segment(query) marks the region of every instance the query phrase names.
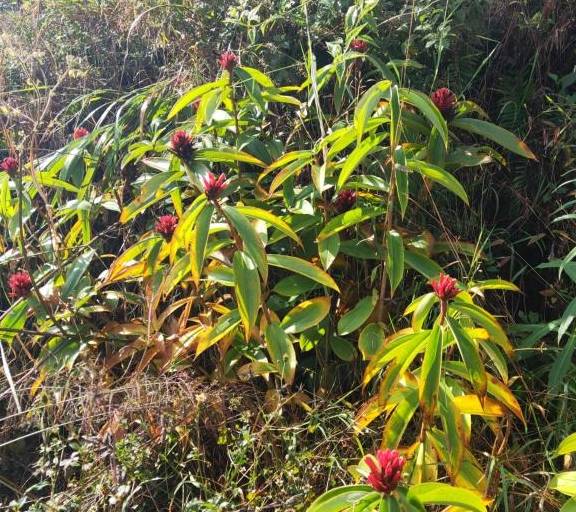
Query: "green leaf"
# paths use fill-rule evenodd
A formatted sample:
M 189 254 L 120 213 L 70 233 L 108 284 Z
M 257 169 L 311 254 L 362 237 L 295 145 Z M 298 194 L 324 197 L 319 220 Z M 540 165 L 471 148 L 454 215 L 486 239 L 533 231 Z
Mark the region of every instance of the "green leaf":
M 247 254 L 241 251 L 237 251 L 234 255 L 233 264 L 234 270 L 235 292 L 241 319 L 244 326 L 246 340 L 250 339 L 252 328 L 255 324 L 261 301 L 261 292 L 260 281 L 257 268 L 251 257 Z
M 287 297 L 294 297 L 310 291 L 319 285 L 314 281 L 301 275 L 291 275 L 282 279 L 274 286 L 273 291 L 278 294 Z
M 69 298 L 75 291 L 82 277 L 88 268 L 96 252 L 94 249 L 89 249 L 77 258 L 74 261 L 68 271 L 65 282 L 61 290 L 61 295 L 63 299 Z
M 560 354 L 556 355 L 555 359 L 549 374 L 548 383 L 549 389 L 551 393 L 556 393 L 565 382 L 567 373 L 573 366 L 573 355 L 576 349 L 576 330 L 568 339 Z
M 0 343 L 5 342 L 11 344 L 15 336 L 19 334 L 24 327 L 27 317 L 27 312 L 29 308 L 28 300 L 20 300 L 3 313 L 0 319 Z
M 178 113 L 195 100 L 205 94 L 215 89 L 223 87 L 227 85 L 227 79 L 222 79 L 220 80 L 203 84 L 192 89 L 183 94 L 176 102 L 168 114 L 167 119 L 169 120 L 178 114 Z
M 458 128 L 476 134 L 493 141 L 512 152 L 526 158 L 537 160 L 536 157 L 526 144 L 509 131 L 494 124 L 486 121 L 472 118 L 458 118 L 451 121 L 451 127 Z
M 271 323 L 266 327 L 265 338 L 266 344 L 271 358 L 279 373 L 288 386 L 293 383 L 297 363 L 296 356 L 292 341 L 277 323 Z
M 381 494 L 374 491 L 372 487 L 367 485 L 350 485 L 348 486 L 338 487 L 327 492 L 322 495 L 313 502 L 307 510 L 307 512 L 338 512 L 355 510 L 355 506 L 362 500 L 371 499 L 376 503 L 381 499 Z
M 396 230 L 391 230 L 386 234 L 387 260 L 388 274 L 390 282 L 392 295 L 402 280 L 404 271 L 404 249 L 403 240 L 400 234 Z
M 366 91 L 360 99 L 357 104 L 354 115 L 354 124 L 356 128 L 357 138 L 358 144 L 363 137 L 367 124 L 380 100 L 390 87 L 391 83 L 388 79 L 375 84 Z
M 321 231 L 318 236 L 318 242 L 352 226 L 356 225 L 374 217 L 381 215 L 385 212 L 385 208 L 372 208 L 360 207 L 348 211 L 330 220 Z
M 564 310 L 562 317 L 560 321 L 560 325 L 558 331 L 558 341 L 562 338 L 576 317 L 576 296 L 568 305 Z
M 495 342 L 503 348 L 506 353 L 512 354 L 513 348 L 505 332 L 493 315 L 482 308 L 474 304 L 464 302 L 457 299 L 452 302 L 450 307 L 466 315 L 487 330 L 494 342 Z
M 391 119 L 390 124 L 390 147 L 394 149 L 398 145 L 401 113 L 401 108 L 399 96 L 398 86 L 394 85 L 390 90 L 390 114 Z
M 559 512 L 576 512 L 576 498 L 571 498 L 563 505 Z
M 241 318 L 238 310 L 234 309 L 225 314 L 220 317 L 215 325 L 200 335 L 199 342 L 196 351 L 196 357 L 230 333 L 234 329 L 241 323 Z
M 243 151 L 234 148 L 221 146 L 217 148 L 203 149 L 199 149 L 195 151 L 194 156 L 195 160 L 204 160 L 212 162 L 224 162 L 228 163 L 233 162 L 242 162 L 262 167 L 266 167 L 265 163 L 253 156 Z
M 194 282 L 198 287 L 203 269 L 206 249 L 211 221 L 214 209 L 214 206 L 208 204 L 204 207 L 195 220 L 194 227 L 190 233 L 190 243 L 189 250 L 191 275 Z
M 259 219 L 274 227 L 295 241 L 301 246 L 303 246 L 301 240 L 291 227 L 283 220 L 268 211 L 252 206 L 236 206 L 237 211 L 249 218 Z
M 408 169 L 406 166 L 406 157 L 402 146 L 398 146 L 395 150 L 395 154 L 396 170 L 395 174 L 396 184 L 396 190 L 401 212 L 402 219 L 404 218 L 408 204 L 409 194 L 409 190 Z
M 344 361 L 349 362 L 353 361 L 356 357 L 356 350 L 353 344 L 347 340 L 341 337 L 337 336 L 332 336 L 330 339 L 330 346 L 335 355 L 339 358 Z
M 270 78 L 265 74 L 257 69 L 250 67 L 242 66 L 235 69 L 235 71 L 241 70 L 246 73 L 261 86 L 266 88 L 270 87 L 274 87 L 274 84 Z
M 391 449 L 397 448 L 408 425 L 418 407 L 419 403 L 418 391 L 409 387 L 403 394 L 403 398 L 395 408 L 393 412 L 388 418 L 385 425 L 383 433 L 383 445 Z
M 443 270 L 436 262 L 426 256 L 416 252 L 407 250 L 404 254 L 404 257 L 406 264 L 427 278 L 430 279 L 436 278 Z
M 464 454 L 464 446 L 466 442 L 464 425 L 461 413 L 454 401 L 454 397 L 449 388 L 443 382 L 440 386 L 439 401 L 440 416 L 446 437 L 446 443 L 447 451 L 449 456 L 447 461 L 450 469 L 449 473 L 452 475 L 458 474 Z
M 437 324 L 435 324 L 426 342 L 426 347 L 422 364 L 419 381 L 419 399 L 425 414 L 430 420 L 433 416 L 436 405 L 442 365 L 442 332 Z
M 337 233 L 333 235 L 318 242 L 318 247 L 320 259 L 325 270 L 329 268 L 337 257 L 340 247 L 340 238 Z
M 407 160 L 406 164 L 408 168 L 415 170 L 432 180 L 440 184 L 452 192 L 469 205 L 468 197 L 463 187 L 455 177 L 443 169 L 427 162 L 416 160 Z
M 576 452 L 576 432 L 567 437 L 563 440 L 555 451 L 555 455 L 564 455 L 569 453 Z
M 365 360 L 368 360 L 378 353 L 382 347 L 386 336 L 382 323 L 370 323 L 364 327 L 360 334 L 358 344 L 360 350 Z
M 446 317 L 446 321 L 457 343 L 460 353 L 468 371 L 470 379 L 477 394 L 482 397 L 486 394 L 487 388 L 487 375 L 477 346 L 474 341 L 458 323 L 456 320 Z
M 476 512 L 486 512 L 487 509 L 479 495 L 469 490 L 440 483 L 429 482 L 410 486 L 407 497 L 416 499 L 424 505 L 448 505 Z
M 382 149 L 382 147 L 378 145 L 386 138 L 387 134 L 383 134 L 379 135 L 373 135 L 363 141 L 353 150 L 351 154 L 347 156 L 344 164 L 339 174 L 336 189 L 340 190 L 354 171 L 367 156 L 374 152 Z
M 269 265 L 285 269 L 301 275 L 339 292 L 339 289 L 337 285 L 330 275 L 318 267 L 307 261 L 296 257 L 274 254 L 268 254 L 268 261 Z
M 576 471 L 567 471 L 556 474 L 549 484 L 549 488 L 556 490 L 564 494 L 571 496 L 576 496 Z
M 373 294 L 362 299 L 349 311 L 341 317 L 338 323 L 338 334 L 342 335 L 346 335 L 360 328 L 368 319 L 373 311 L 377 301 L 377 296 Z
M 430 99 L 429 97 L 420 92 L 402 88 L 400 91 L 400 98 L 406 102 L 416 107 L 429 121 L 436 129 L 439 133 L 444 143 L 445 147 L 448 147 L 448 129 L 446 121 L 441 113 Z
M 317 297 L 312 299 L 304 301 L 296 306 L 285 315 L 280 325 L 286 333 L 291 334 L 301 332 L 318 325 L 329 313 L 331 305 L 331 301 L 329 297 Z
M 252 258 L 258 267 L 263 282 L 267 282 L 268 272 L 268 264 L 262 240 L 254 228 L 245 216 L 236 208 L 225 204 L 222 208 L 226 216 L 238 233 L 244 245 L 243 250 L 247 252 Z

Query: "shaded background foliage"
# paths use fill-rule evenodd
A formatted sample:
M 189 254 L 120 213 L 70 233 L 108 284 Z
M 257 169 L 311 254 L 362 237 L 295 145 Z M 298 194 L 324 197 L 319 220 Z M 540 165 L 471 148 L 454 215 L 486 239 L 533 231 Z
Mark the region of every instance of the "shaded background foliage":
M 437 201 L 442 217 L 430 213 L 425 196 L 413 224 L 425 226 L 435 237 L 479 241 L 487 258 L 481 270 L 515 281 L 524 292 L 492 307 L 518 327 L 518 343 L 544 323 L 560 318 L 575 292 L 574 283 L 565 275 L 558 279 L 557 269 L 536 268 L 549 260 L 562 259 L 575 245 L 574 218 L 551 222 L 572 210 L 575 188 L 567 174 L 574 169 L 576 98 L 576 5 L 570 0 L 508 2 L 504 0 L 381 1 L 373 14 L 371 50 L 391 58 L 413 58 L 426 68 L 408 71 L 409 84 L 426 92 L 444 85 L 483 106 L 492 120 L 522 136 L 539 157 L 538 163 L 511 157 L 508 168 L 459 171 L 474 208 L 470 211 L 446 196 Z M 93 125 L 98 117 L 85 114 L 147 86 L 155 86 L 173 96 L 215 75 L 217 54 L 228 48 L 239 50 L 243 63 L 267 69 L 279 83 L 295 83 L 306 75 L 302 60 L 309 36 L 320 66 L 330 58 L 325 42 L 342 39 L 343 17 L 352 1 L 307 1 L 305 11 L 300 2 L 286 0 L 255 2 L 169 1 L 30 0 L 0 3 L 0 123 L 4 131 L 26 132 L 34 127 L 40 131 L 39 154 L 63 145 L 76 125 Z M 165 427 L 168 435 L 160 446 L 153 443 L 154 433 L 145 432 L 147 425 L 157 425 L 149 410 L 131 409 L 135 435 L 109 460 L 135 485 L 118 493 L 137 491 L 164 507 L 169 495 L 156 486 L 153 475 L 174 472 L 182 478 L 205 464 L 198 486 L 213 502 L 214 509 L 241 509 L 246 468 L 234 469 L 234 460 L 242 450 L 247 460 L 256 460 L 267 452 L 266 462 L 295 459 L 302 473 L 302 458 L 329 475 L 313 484 L 320 488 L 345 477 L 344 463 L 336 458 L 355 455 L 346 438 L 350 434 L 351 410 L 344 402 L 332 405 L 317 401 L 318 424 L 312 425 L 297 412 L 258 438 L 248 421 L 239 419 L 226 408 L 223 421 L 195 444 L 195 449 L 206 450 L 195 462 L 171 460 L 183 436 L 203 432 L 197 423 L 184 435 L 181 423 L 188 425 L 181 403 L 161 413 L 179 419 Z M 5 504 L 29 488 L 33 497 L 66 490 L 66 479 L 73 481 L 80 504 L 87 483 L 95 480 L 81 471 L 82 464 L 97 465 L 85 440 L 80 441 L 75 426 L 79 421 L 99 430 L 96 406 L 81 413 L 55 398 L 25 420 L 4 420 L 2 443 L 50 424 L 63 425 L 32 441 L 11 442 L 2 454 L 4 461 Z M 534 341 L 543 351 L 521 359 L 524 383 L 516 388 L 539 428 L 517 433 L 508 462 L 517 469 L 504 475 L 504 483 L 523 497 L 519 501 L 528 511 L 543 499 L 530 472 L 542 469 L 532 460 L 531 444 L 537 439 L 553 446 L 575 427 L 569 415 L 574 389 L 573 365 L 569 364 L 553 394 L 546 385 L 561 347 L 553 333 Z M 93 368 L 82 366 L 65 383 L 54 381 L 54 388 L 70 386 L 71 403 L 74 393 L 110 393 Z M 262 389 L 246 391 L 253 403 L 240 409 L 265 409 L 266 398 Z M 167 395 L 176 401 L 179 396 L 167 382 L 166 389 L 153 395 L 151 404 L 164 404 Z M 32 445 L 34 450 L 16 478 L 12 466 Z M 322 436 L 302 443 L 301 434 L 322 428 Z M 274 505 L 273 492 L 266 488 L 261 506 Z M 97 485 L 116 485 L 112 470 Z M 290 474 L 290 462 L 274 467 L 280 475 Z M 294 490 L 305 480 L 303 474 L 291 476 Z M 225 445 L 234 457 L 209 451 Z M 142 387 L 161 388 L 165 383 L 145 381 Z M 211 474 L 210 461 L 223 465 Z M 146 459 L 134 465 L 134 452 Z M 201 502 L 187 510 L 206 510 Z M 37 462 L 35 476 L 29 472 L 33 460 Z M 161 480 L 170 489 L 179 484 Z M 478 269 L 471 255 L 468 266 Z M 326 449 L 327 440 L 340 440 Z M 5 417 L 14 413 L 4 405 Z M 125 176 L 128 185 L 136 176 Z M 9 150 L 2 146 L 2 158 Z

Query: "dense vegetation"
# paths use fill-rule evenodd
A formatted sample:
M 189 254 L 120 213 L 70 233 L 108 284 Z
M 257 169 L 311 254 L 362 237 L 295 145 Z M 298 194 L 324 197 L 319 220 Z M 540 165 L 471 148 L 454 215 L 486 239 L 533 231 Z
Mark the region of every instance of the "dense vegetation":
M 6 510 L 139 510 L 480 511 L 576 511 L 575 422 L 571 413 L 576 385 L 576 231 L 575 226 L 576 6 L 569 0 L 527 1 L 397 0 L 287 1 L 30 0 L 0 2 L 0 267 L 0 355 L 1 361 L 0 502 Z

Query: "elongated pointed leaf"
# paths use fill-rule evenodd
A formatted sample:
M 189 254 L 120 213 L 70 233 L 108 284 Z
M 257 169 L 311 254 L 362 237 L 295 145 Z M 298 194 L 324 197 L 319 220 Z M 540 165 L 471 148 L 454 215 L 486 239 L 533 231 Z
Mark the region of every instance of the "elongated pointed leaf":
M 278 267 L 288 270 L 301 275 L 330 288 L 339 291 L 339 289 L 337 285 L 330 275 L 318 267 L 307 261 L 296 257 L 274 254 L 268 254 L 268 262 L 271 266 Z
M 263 221 L 274 227 L 295 241 L 301 246 L 303 246 L 301 240 L 291 227 L 283 220 L 268 211 L 256 207 L 248 206 L 237 206 L 236 209 L 242 214 L 249 218 L 258 219 Z
M 292 341 L 280 326 L 276 323 L 271 323 L 266 327 L 265 338 L 266 344 L 271 358 L 279 373 L 288 386 L 293 382 L 297 363 L 296 356 Z
M 359 143 L 363 136 L 366 129 L 367 124 L 380 100 L 390 87 L 391 83 L 388 79 L 375 84 L 367 90 L 359 100 L 354 113 L 354 124 L 356 128 L 357 140 Z
M 227 84 L 227 80 L 223 79 L 216 81 L 203 84 L 192 89 L 183 94 L 176 102 L 169 113 L 167 117 L 168 120 L 177 115 L 178 113 L 195 100 L 205 94 L 215 89 L 223 87 Z
M 300 303 L 296 306 L 285 315 L 280 325 L 286 333 L 292 334 L 301 332 L 318 325 L 328 314 L 330 310 L 331 301 L 329 297 L 317 297 Z
M 457 128 L 479 135 L 492 141 L 514 153 L 527 158 L 536 160 L 537 158 L 527 145 L 511 132 L 492 123 L 474 118 L 458 118 L 451 121 L 451 126 Z
M 245 216 L 236 208 L 225 204 L 222 208 L 226 216 L 238 233 L 244 245 L 243 250 L 249 254 L 256 264 L 262 277 L 263 282 L 267 282 L 268 272 L 268 264 L 263 244 L 261 238 Z
M 426 342 L 426 347 L 423 360 L 419 382 L 419 395 L 420 403 L 426 416 L 430 419 L 433 417 L 436 406 L 439 385 L 442 365 L 442 340 L 443 334 L 438 325 L 435 324 Z
M 213 205 L 206 205 L 199 214 L 197 218 L 193 229 L 191 233 L 189 250 L 190 258 L 190 269 L 192 278 L 196 285 L 199 285 L 200 279 L 204 264 L 205 253 L 207 244 L 210 225 L 214 209 Z
M 325 270 L 329 268 L 337 257 L 340 247 L 340 236 L 336 233 L 328 238 L 321 239 L 318 243 L 318 248 L 320 259 Z
M 345 185 L 348 179 L 354 171 L 362 162 L 367 156 L 374 152 L 383 149 L 378 145 L 386 138 L 387 134 L 381 135 L 373 135 L 364 140 L 353 150 L 351 154 L 347 156 L 346 160 L 339 174 L 336 189 L 339 190 Z
M 255 324 L 259 308 L 262 300 L 260 282 L 257 266 L 249 255 L 241 251 L 237 251 L 234 255 L 234 259 L 233 263 L 234 271 L 235 292 L 241 319 L 244 327 L 246 341 L 250 338 L 252 328 Z
M 373 312 L 377 299 L 374 294 L 360 300 L 353 308 L 340 318 L 338 325 L 338 334 L 343 336 L 355 331 L 365 323 Z
M 337 512 L 358 510 L 357 506 L 361 501 L 368 500 L 374 503 L 378 503 L 381 498 L 381 494 L 374 491 L 373 488 L 367 485 L 351 485 L 332 489 L 321 496 L 314 501 L 307 510 L 307 512 Z
M 475 512 L 486 512 L 486 506 L 479 495 L 469 490 L 440 483 L 429 482 L 411 486 L 408 492 L 408 496 L 415 498 L 424 505 L 448 505 Z
M 402 400 L 396 407 L 391 415 L 387 419 L 383 434 L 382 445 L 388 448 L 393 449 L 397 448 L 401 441 L 402 437 L 419 405 L 419 401 L 418 390 L 410 388 L 405 393 Z
M 241 318 L 238 310 L 234 309 L 223 315 L 219 318 L 215 325 L 200 335 L 200 339 L 197 346 L 196 353 L 196 357 L 230 333 L 241 323 Z
M 429 97 L 417 91 L 402 88 L 399 92 L 401 100 L 402 100 L 416 107 L 438 131 L 446 147 L 448 146 L 448 129 L 446 121 L 441 113 L 434 104 Z
M 453 175 L 441 168 L 430 163 L 411 159 L 406 162 L 407 167 L 411 169 L 416 170 L 428 178 L 440 184 L 452 192 L 469 205 L 469 201 L 466 192 L 461 184 Z
M 318 240 L 320 241 L 329 237 L 336 233 L 375 217 L 381 215 L 386 212 L 384 208 L 372 208 L 360 207 L 348 211 L 330 220 L 321 231 L 318 236 Z
M 396 230 L 391 230 L 386 234 L 387 254 L 387 269 L 392 295 L 402 280 L 404 271 L 404 249 L 403 240 L 400 234 Z

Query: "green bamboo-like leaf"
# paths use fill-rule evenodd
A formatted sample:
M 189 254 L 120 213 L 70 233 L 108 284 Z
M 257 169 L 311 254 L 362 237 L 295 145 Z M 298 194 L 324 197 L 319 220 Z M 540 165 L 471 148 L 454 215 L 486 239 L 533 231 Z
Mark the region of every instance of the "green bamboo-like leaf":
M 203 125 L 210 125 L 215 112 L 221 104 L 225 92 L 221 89 L 216 89 L 208 92 L 203 95 L 196 110 L 194 128 L 196 132 L 200 132 Z
M 358 301 L 358 303 L 349 311 L 341 317 L 338 323 L 338 334 L 343 336 L 355 331 L 363 325 L 369 318 L 373 311 L 377 301 L 376 295 L 370 295 Z
M 337 336 L 332 336 L 330 339 L 330 347 L 336 356 L 342 360 L 348 362 L 354 361 L 356 358 L 357 352 L 354 346 L 351 342 L 344 338 Z
M 386 338 L 384 329 L 381 323 L 370 323 L 364 327 L 359 336 L 358 346 L 365 360 L 369 360 L 380 351 Z
M 432 307 L 438 302 L 438 297 L 434 292 L 430 292 L 416 299 L 406 310 L 404 314 L 409 314 L 409 312 L 413 312 L 411 323 L 412 329 L 415 331 L 420 331 L 427 320 Z
M 63 299 L 67 299 L 72 295 L 89 266 L 96 252 L 94 249 L 89 249 L 77 258 L 74 261 L 68 271 L 65 282 L 60 292 Z
M 569 496 L 576 496 L 576 471 L 565 471 L 561 472 L 554 476 L 549 485 L 549 488 L 556 490 L 560 492 Z
M 572 498 L 567 501 L 566 501 L 562 507 L 559 511 L 560 512 L 576 512 L 576 498 Z
M 486 506 L 479 495 L 467 489 L 456 487 L 446 484 L 431 482 L 413 485 L 409 488 L 408 495 L 410 498 L 414 498 L 424 505 L 448 505 L 475 512 L 486 512 Z
M 225 204 L 222 208 L 226 216 L 238 233 L 243 243 L 244 249 L 252 258 L 256 264 L 262 277 L 264 284 L 267 280 L 268 274 L 268 264 L 265 251 L 260 237 L 247 218 L 236 208 Z
M 251 335 L 251 331 L 256 322 L 258 311 L 262 300 L 260 282 L 257 266 L 249 255 L 241 251 L 237 251 L 234 255 L 233 263 L 234 273 L 235 290 L 239 313 L 244 327 L 245 335 L 245 339 L 249 340 Z
M 387 137 L 387 133 L 380 135 L 373 135 L 367 138 L 357 145 L 357 146 L 347 158 L 339 174 L 336 189 L 339 190 L 345 185 L 348 179 L 354 171 L 369 154 L 383 149 L 379 144 Z
M 330 220 L 321 231 L 318 236 L 318 242 L 352 226 L 356 225 L 374 217 L 381 215 L 385 212 L 385 208 L 372 208 L 360 207 L 348 211 Z
M 430 163 L 411 159 L 406 162 L 407 167 L 417 171 L 428 178 L 440 184 L 452 192 L 469 205 L 468 197 L 463 187 L 455 177 L 443 169 Z
M 442 365 L 442 338 L 443 334 L 437 323 L 435 324 L 426 342 L 426 347 L 419 380 L 419 396 L 420 402 L 425 414 L 428 418 L 432 418 L 436 407 L 437 398 Z
M 393 412 L 387 419 L 383 434 L 383 445 L 391 449 L 397 448 L 408 425 L 419 405 L 419 401 L 418 390 L 409 387 L 403 394 L 402 399 Z
M 222 79 L 217 81 L 207 83 L 193 88 L 182 95 L 176 102 L 170 111 L 167 117 L 168 120 L 177 115 L 178 113 L 195 100 L 205 94 L 215 89 L 223 87 L 227 85 L 227 79 Z
M 289 334 L 298 333 L 306 330 L 318 325 L 328 314 L 330 310 L 331 302 L 330 297 L 318 297 L 304 301 L 296 306 L 287 313 L 280 324 L 284 331 Z
M 280 326 L 276 323 L 272 323 L 267 326 L 265 334 L 265 340 L 270 357 L 284 381 L 288 385 L 292 384 L 294 377 L 297 363 L 296 356 L 292 341 Z
M 211 221 L 214 209 L 213 205 L 206 205 L 200 212 L 194 224 L 194 228 L 191 232 L 189 249 L 190 259 L 190 270 L 193 281 L 198 287 L 203 269 L 206 249 Z
M 198 343 L 196 351 L 196 357 L 230 333 L 241 323 L 241 318 L 238 310 L 234 309 L 223 315 L 219 318 L 215 325 L 200 335 L 199 343 Z
M 308 292 L 318 286 L 318 283 L 308 278 L 301 275 L 295 274 L 286 277 L 282 279 L 274 286 L 273 291 L 278 294 L 287 297 L 294 297 Z
M 395 149 L 398 144 L 401 116 L 401 109 L 398 86 L 394 84 L 390 90 L 390 147 Z
M 198 160 L 204 160 L 212 162 L 224 162 L 228 163 L 233 162 L 242 162 L 258 166 L 259 167 L 264 167 L 267 165 L 257 158 L 243 151 L 230 147 L 219 146 L 221 147 L 206 149 L 199 149 L 195 151 L 194 158 Z
M 452 127 L 457 128 L 479 135 L 492 141 L 514 153 L 527 158 L 536 160 L 537 158 L 527 145 L 511 132 L 492 123 L 474 118 L 457 118 L 450 122 Z
M 285 269 L 301 275 L 339 292 L 339 289 L 337 285 L 330 275 L 318 267 L 307 261 L 296 257 L 274 254 L 268 254 L 268 261 L 269 265 Z
M 294 168 L 294 172 L 308 163 L 312 161 L 314 154 L 311 150 L 300 150 L 287 153 L 283 155 L 265 168 L 258 178 L 258 183 L 266 176 L 275 170 L 296 163 L 296 167 Z
M 445 319 L 456 341 L 461 355 L 470 376 L 470 379 L 476 392 L 480 396 L 485 396 L 487 389 L 487 376 L 485 368 L 479 353 L 479 349 L 472 338 L 467 333 L 458 323 L 456 320 L 449 318 Z
M 464 446 L 466 441 L 463 420 L 460 411 L 454 402 L 454 397 L 447 386 L 441 383 L 439 390 L 439 402 L 440 416 L 446 437 L 447 449 L 450 458 L 446 461 L 449 465 L 450 469 L 450 474 L 454 475 L 458 473 L 464 454 Z
M 318 242 L 318 247 L 320 259 L 325 270 L 329 268 L 337 257 L 340 247 L 340 238 L 337 233 L 327 238 L 323 239 Z
M 236 209 L 242 214 L 249 218 L 262 220 L 274 227 L 295 241 L 301 246 L 303 245 L 299 237 L 289 225 L 283 220 L 268 211 L 252 206 L 237 206 Z
M 434 104 L 429 97 L 418 91 L 403 88 L 399 90 L 400 95 L 400 99 L 416 107 L 428 120 L 436 129 L 440 135 L 446 147 L 448 146 L 448 129 L 446 121 L 441 113 Z
M 397 198 L 399 202 L 402 220 L 404 218 L 408 203 L 409 195 L 409 190 L 408 169 L 406 166 L 406 156 L 402 146 L 397 146 L 394 151 L 395 155 L 396 172 L 395 173 Z
M 387 269 L 392 295 L 402 280 L 404 271 L 404 249 L 403 240 L 400 234 L 396 230 L 391 230 L 386 234 L 387 260 Z
M 374 491 L 373 488 L 367 485 L 349 485 L 332 489 L 322 495 L 313 502 L 307 510 L 307 512 L 339 512 L 357 510 L 356 506 L 362 501 L 369 500 L 375 504 L 381 500 L 381 494 Z
M 359 100 L 354 113 L 354 124 L 356 128 L 357 140 L 359 144 L 365 132 L 367 125 L 376 107 L 381 99 L 391 86 L 391 83 L 388 79 L 375 84 L 367 90 Z
M 28 301 L 24 299 L 16 303 L 3 313 L 0 319 L 0 343 L 4 343 L 11 344 L 15 336 L 19 334 L 21 329 L 23 329 L 26 322 L 29 305 Z
M 408 250 L 404 252 L 404 257 L 406 264 L 424 276 L 428 279 L 434 279 L 444 270 L 436 262 L 424 255 L 413 251 Z
M 571 453 L 576 451 L 576 432 L 567 437 L 562 441 L 558 447 L 555 452 L 556 455 L 563 455 Z
M 235 69 L 235 73 L 240 70 L 243 71 L 247 74 L 260 85 L 265 88 L 274 87 L 274 84 L 270 78 L 264 73 L 257 69 L 250 67 L 242 66 Z
M 461 301 L 462 300 L 454 300 L 451 305 L 454 309 L 466 315 L 487 330 L 493 340 L 504 349 L 505 353 L 512 354 L 513 348 L 505 332 L 493 315 L 477 305 Z

